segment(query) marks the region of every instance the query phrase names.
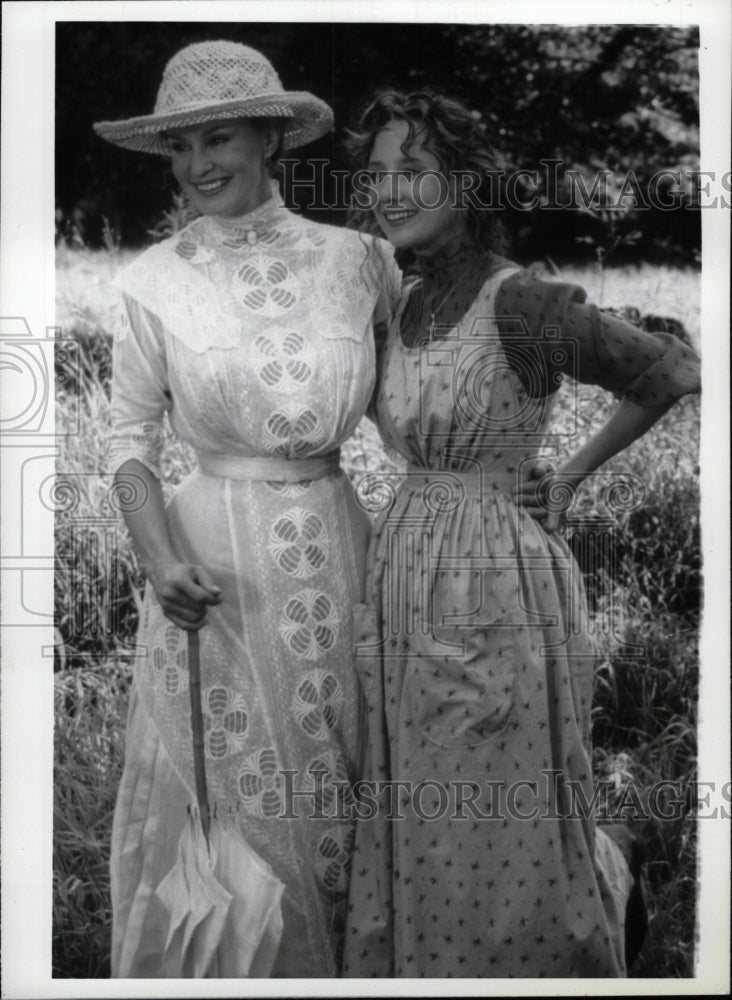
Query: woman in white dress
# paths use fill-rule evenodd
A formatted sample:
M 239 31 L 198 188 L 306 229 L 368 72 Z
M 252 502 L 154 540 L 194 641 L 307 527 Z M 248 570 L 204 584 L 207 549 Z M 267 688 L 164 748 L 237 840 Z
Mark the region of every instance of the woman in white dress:
M 338 446 L 356 427 L 371 397 L 375 376 L 373 326 L 388 317 L 399 276 L 388 246 L 357 233 L 307 221 L 285 209 L 269 176 L 277 152 L 307 143 L 333 127 L 330 108 L 311 94 L 285 92 L 271 64 L 257 51 L 235 43 L 216 41 L 187 46 L 166 67 L 153 116 L 95 125 L 101 137 L 129 149 L 170 156 L 174 176 L 201 216 L 174 236 L 142 253 L 116 280 L 124 300 L 114 349 L 112 471 L 134 489 L 125 518 L 147 577 L 128 727 L 125 766 L 115 814 L 112 846 L 113 976 L 154 977 L 177 975 L 326 977 L 338 975 L 354 832 L 346 810 L 326 809 L 354 776 L 361 740 L 361 704 L 354 662 L 354 616 L 361 608 L 368 523 L 338 462 Z M 247 861 L 211 961 L 179 970 L 171 959 L 178 920 L 170 894 L 189 805 L 195 803 L 187 665 L 187 633 L 200 630 L 206 768 L 210 799 L 222 828 L 246 848 Z M 199 463 L 165 507 L 160 479 L 161 422 L 166 411 L 174 431 L 194 448 Z M 319 809 L 331 819 L 307 818 Z

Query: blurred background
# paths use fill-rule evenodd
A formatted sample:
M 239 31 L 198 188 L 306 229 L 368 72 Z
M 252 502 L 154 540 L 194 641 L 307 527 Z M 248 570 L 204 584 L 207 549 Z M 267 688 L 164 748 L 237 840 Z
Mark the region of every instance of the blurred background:
M 540 169 L 540 159 L 561 159 L 559 201 L 565 201 L 564 169 L 580 170 L 590 191 L 597 170 L 612 170 L 618 186 L 631 170 L 644 193 L 657 170 L 680 170 L 683 178 L 698 168 L 698 29 L 662 26 L 606 25 L 595 26 L 419 24 L 70 22 L 57 24 L 56 97 L 56 176 L 57 228 L 62 237 L 76 231 L 89 246 L 101 244 L 105 224 L 118 234 L 123 246 L 142 246 L 172 202 L 174 189 L 165 159 L 118 149 L 102 141 L 92 131 L 92 122 L 151 114 L 165 62 L 181 47 L 193 42 L 217 38 L 239 41 L 261 50 L 274 63 L 286 89 L 311 90 L 335 109 L 336 131 L 294 155 L 328 159 L 336 170 L 347 168 L 341 138 L 356 111 L 377 86 L 438 87 L 466 100 L 480 113 L 500 167 L 507 171 Z M 700 248 L 699 212 L 683 204 L 690 187 L 667 178 L 658 195 L 675 208 L 604 213 L 507 210 L 504 214 L 513 253 L 522 263 L 549 254 L 561 261 L 591 259 L 600 247 L 618 261 L 639 259 L 681 263 L 696 262 Z M 317 214 L 321 222 L 345 222 L 345 211 Z M 322 193 L 326 204 L 336 203 L 333 185 Z M 540 187 L 538 191 L 523 189 L 524 198 L 550 193 Z

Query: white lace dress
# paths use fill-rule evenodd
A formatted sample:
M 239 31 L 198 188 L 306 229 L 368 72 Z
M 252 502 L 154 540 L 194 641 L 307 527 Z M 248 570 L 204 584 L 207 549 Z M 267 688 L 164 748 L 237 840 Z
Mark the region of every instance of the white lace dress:
M 224 594 L 200 636 L 208 793 L 219 823 L 243 837 L 251 851 L 251 870 L 240 872 L 244 888 L 265 872 L 271 890 L 253 903 L 248 947 L 229 938 L 208 975 L 337 976 L 353 837 L 352 823 L 330 808 L 338 782 L 352 780 L 361 742 L 361 702 L 353 660 L 353 615 L 359 613 L 368 524 L 337 461 L 337 450 L 365 412 L 374 384 L 373 322 L 387 318 L 399 276 L 387 245 L 355 233 L 309 222 L 287 211 L 275 196 L 252 214 L 230 222 L 201 217 L 177 235 L 143 253 L 117 280 L 125 301 L 114 351 L 112 469 L 135 457 L 159 476 L 161 419 L 167 410 L 173 429 L 196 450 L 200 465 L 179 487 L 167 509 L 170 534 L 180 558 L 206 566 Z M 124 769 L 114 820 L 112 851 L 113 976 L 169 977 L 166 946 L 174 927 L 158 889 L 174 867 L 189 805 L 195 802 L 189 708 L 186 635 L 165 618 L 149 586 L 141 618 Z M 314 807 L 335 818 L 307 819 Z M 310 789 L 313 795 L 291 798 L 289 791 Z

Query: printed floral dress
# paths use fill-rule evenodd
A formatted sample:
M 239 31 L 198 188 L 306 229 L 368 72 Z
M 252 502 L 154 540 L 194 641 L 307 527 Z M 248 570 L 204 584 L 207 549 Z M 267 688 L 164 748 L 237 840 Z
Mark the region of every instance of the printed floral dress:
M 624 975 L 623 918 L 631 876 L 618 848 L 595 825 L 585 803 L 592 803 L 590 740 L 593 652 L 580 573 L 564 541 L 514 504 L 509 493 L 545 441 L 552 402 L 563 374 L 594 383 L 655 408 L 698 388 L 699 364 L 693 351 L 671 336 L 645 334 L 585 304 L 581 288 L 536 280 L 507 261 L 486 259 L 465 249 L 420 264 L 417 280 L 405 283 L 405 307 L 391 326 L 379 370 L 375 412 L 384 441 L 408 460 L 407 473 L 399 480 L 374 482 L 373 503 L 380 511 L 371 546 L 368 586 L 381 639 L 360 644 L 359 666 L 369 706 L 369 760 L 361 792 L 346 938 L 344 976 L 447 977 L 604 977 Z
M 237 874 L 247 912 L 246 945 L 230 936 L 210 974 L 323 977 L 338 975 L 354 826 L 343 810 L 330 809 L 336 783 L 354 779 L 362 741 L 362 706 L 353 654 L 353 615 L 361 606 L 368 522 L 338 464 L 338 445 L 350 435 L 366 409 L 375 381 L 373 322 L 389 317 L 389 281 L 397 288 L 398 272 L 386 245 L 352 232 L 308 222 L 286 210 L 277 196 L 249 215 L 232 221 L 201 217 L 174 237 L 144 252 L 117 280 L 125 298 L 114 356 L 112 470 L 134 457 L 160 475 L 161 419 L 167 410 L 172 427 L 197 453 L 198 467 L 177 489 L 166 513 L 178 557 L 205 566 L 224 594 L 200 634 L 206 771 L 215 820 L 246 843 L 251 864 Z M 163 882 L 176 866 L 178 846 L 194 797 L 186 635 L 163 616 L 151 587 L 147 588 L 141 617 L 124 768 L 114 821 L 112 850 L 113 976 L 170 976 L 167 949 L 174 931 Z M 308 820 L 315 810 L 334 818 Z

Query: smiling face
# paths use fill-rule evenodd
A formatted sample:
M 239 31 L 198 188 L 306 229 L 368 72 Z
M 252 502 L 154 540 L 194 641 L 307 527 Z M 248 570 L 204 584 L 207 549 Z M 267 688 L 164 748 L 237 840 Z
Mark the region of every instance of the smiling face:
M 392 244 L 399 249 L 411 249 L 422 255 L 430 255 L 465 231 L 465 213 L 460 213 L 452 207 L 454 200 L 452 186 L 445 177 L 438 159 L 426 143 L 424 130 L 417 130 L 412 142 L 408 145 L 409 127 L 405 120 L 395 118 L 376 134 L 366 170 L 375 174 L 374 182 L 378 200 L 374 212 L 380 227 Z
M 252 211 L 271 197 L 270 182 L 265 161 L 277 148 L 277 133 L 273 127 L 254 127 L 249 120 L 232 120 L 208 123 L 183 129 L 172 130 L 166 134 L 174 176 L 196 209 L 206 216 L 237 217 Z

